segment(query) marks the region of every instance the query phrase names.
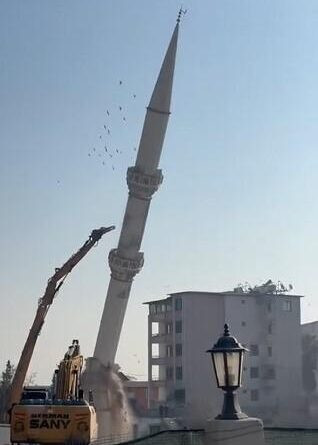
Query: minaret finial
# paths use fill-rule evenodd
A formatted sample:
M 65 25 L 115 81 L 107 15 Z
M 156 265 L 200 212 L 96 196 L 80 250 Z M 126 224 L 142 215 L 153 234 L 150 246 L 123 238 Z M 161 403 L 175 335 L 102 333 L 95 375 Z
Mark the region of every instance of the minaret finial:
M 181 16 L 186 14 L 187 13 L 187 9 L 184 10 L 182 6 L 182 4 L 178 13 L 177 22 L 179 25 L 181 18 Z

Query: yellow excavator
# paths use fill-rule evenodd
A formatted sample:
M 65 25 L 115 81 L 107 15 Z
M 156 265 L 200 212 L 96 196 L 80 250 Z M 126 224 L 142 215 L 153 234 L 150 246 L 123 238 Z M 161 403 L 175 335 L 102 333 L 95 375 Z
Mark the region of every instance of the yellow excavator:
M 50 306 L 69 273 L 100 239 L 106 233 L 114 229 L 114 225 L 93 230 L 88 239 L 75 254 L 70 257 L 60 268 L 56 268 L 54 274 L 48 281 L 44 295 L 39 300 L 37 311 L 19 360 L 12 382 L 7 406 L 10 414 L 11 432 L 11 441 L 28 443 L 27 436 L 23 436 L 28 429 L 37 430 L 35 425 L 39 424 L 39 429 L 50 429 L 46 425 L 52 426 L 54 431 L 68 431 L 74 422 L 71 414 L 67 412 L 67 407 L 79 403 L 78 412 L 92 412 L 93 408 L 85 403 L 82 399 L 79 388 L 79 380 L 82 358 L 79 353 L 79 345 L 72 344 L 73 352 L 68 354 L 69 358 L 59 369 L 58 373 L 56 393 L 50 404 L 44 405 L 50 399 L 46 391 L 39 391 L 35 398 L 35 393 L 28 395 L 33 390 L 23 391 L 23 386 L 36 343 Z M 42 413 L 37 412 L 34 404 L 24 405 L 30 407 L 19 410 L 25 400 L 42 400 L 42 407 L 48 409 Z M 59 442 L 61 436 L 57 434 L 55 439 L 49 435 L 48 441 L 41 435 L 42 442 L 31 437 L 29 442 L 44 443 L 62 443 L 66 441 Z M 53 404 L 54 400 L 58 401 L 57 405 Z M 65 401 L 65 406 L 59 401 Z M 24 429 L 20 431 L 22 424 Z M 35 417 L 37 413 L 40 417 Z
M 67 443 L 87 445 L 96 438 L 96 416 L 94 406 L 83 399 L 83 393 L 80 387 L 80 377 L 83 364 L 83 357 L 80 353 L 80 348 L 78 340 L 74 340 L 54 374 L 51 390 L 35 388 L 25 388 L 20 402 L 13 406 L 11 413 L 11 443 L 63 444 Z

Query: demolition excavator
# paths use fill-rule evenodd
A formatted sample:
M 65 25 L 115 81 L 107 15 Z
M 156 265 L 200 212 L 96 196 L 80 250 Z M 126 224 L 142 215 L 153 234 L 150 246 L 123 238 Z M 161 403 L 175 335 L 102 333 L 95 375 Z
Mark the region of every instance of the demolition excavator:
M 74 340 L 54 373 L 52 386 L 49 391 L 48 388 L 25 388 L 19 403 L 13 406 L 11 414 L 11 443 L 63 444 L 67 443 L 87 445 L 96 438 L 96 414 L 93 405 L 83 399 L 83 392 L 80 387 L 80 378 L 83 365 L 83 357 L 80 353 L 80 348 L 78 340 Z
M 24 398 L 28 399 L 27 392 L 23 392 L 23 386 L 36 343 L 49 309 L 53 301 L 68 275 L 79 262 L 101 238 L 104 234 L 114 229 L 114 225 L 93 230 L 89 237 L 76 253 L 71 256 L 60 268 L 56 268 L 53 276 L 49 279 L 44 294 L 39 301 L 35 317 L 20 357 L 11 386 L 9 395 L 8 408 L 11 415 L 11 428 L 12 442 L 28 442 L 28 440 L 21 440 L 16 435 L 22 427 L 22 423 L 17 422 L 17 417 L 21 411 L 17 410 Z M 80 398 L 79 391 L 79 381 L 74 380 L 75 374 L 79 380 L 82 359 L 79 353 L 79 345 L 73 344 L 72 347 L 75 352 L 69 355 L 69 360 L 68 365 L 71 370 L 66 372 L 63 378 L 61 376 L 57 379 L 58 385 L 56 400 L 76 401 L 86 403 Z M 71 380 L 73 385 L 68 391 L 71 396 L 66 396 L 64 385 L 68 386 Z M 43 443 L 60 443 L 50 439 L 48 441 L 43 441 Z M 42 442 L 31 438 L 31 442 L 42 443 Z M 66 417 L 62 417 L 58 420 L 71 420 Z M 47 410 L 54 411 L 53 405 Z M 66 363 L 62 368 L 67 370 Z M 21 418 L 26 416 L 28 409 Z M 29 425 L 31 428 L 31 419 L 29 419 Z M 66 416 L 68 414 L 64 413 L 60 415 Z M 29 399 L 31 400 L 40 400 L 41 399 Z M 49 415 L 49 412 L 42 414 Z

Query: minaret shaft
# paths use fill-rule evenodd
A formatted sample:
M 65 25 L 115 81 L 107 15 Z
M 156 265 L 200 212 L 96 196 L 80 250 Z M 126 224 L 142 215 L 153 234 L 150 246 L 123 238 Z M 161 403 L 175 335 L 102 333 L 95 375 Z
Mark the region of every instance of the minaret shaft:
M 129 194 L 123 223 L 117 249 L 113 249 L 109 255 L 109 263 L 111 270 L 111 276 L 94 353 L 94 357 L 106 366 L 114 362 L 125 313 L 133 278 L 141 269 L 143 265 L 143 254 L 140 249 L 152 195 L 157 191 L 163 179 L 161 171 L 158 167 L 170 113 L 170 105 L 179 26 L 177 22 L 167 51 L 147 110 L 135 166 L 127 169 L 127 182 L 129 190 Z

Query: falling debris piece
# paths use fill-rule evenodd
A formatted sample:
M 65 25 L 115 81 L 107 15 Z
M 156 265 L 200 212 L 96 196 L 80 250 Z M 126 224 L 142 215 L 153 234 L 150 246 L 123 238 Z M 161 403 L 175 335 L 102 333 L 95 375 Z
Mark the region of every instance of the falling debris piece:
M 116 152 L 119 153 L 119 151 L 120 150 L 116 149 Z
M 114 166 L 112 164 L 112 169 L 115 170 Z
M 94 153 L 96 150 L 94 147 L 93 149 Z
M 103 128 L 106 130 L 107 129 L 105 124 L 104 126 L 103 124 Z
M 88 153 L 89 158 L 91 155 L 91 153 Z
M 107 146 L 105 144 L 104 150 L 105 148 L 105 152 L 109 151 L 107 150 Z
M 103 161 L 102 164 L 105 165 L 105 161 Z
M 133 94 L 133 98 L 136 98 L 136 94 Z
M 110 135 L 110 130 L 108 128 L 107 133 L 108 131 L 108 135 Z
M 109 116 L 110 114 L 108 110 L 106 110 L 107 115 Z
M 138 148 L 134 147 L 134 151 L 138 150 L 136 149 Z
M 102 136 L 100 134 L 99 138 L 102 139 Z
M 119 84 L 120 85 L 122 85 L 122 81 L 120 79 Z
M 124 121 L 126 121 L 125 115 L 123 118 Z
M 122 109 L 122 107 L 120 105 L 119 108 L 120 112 Z

